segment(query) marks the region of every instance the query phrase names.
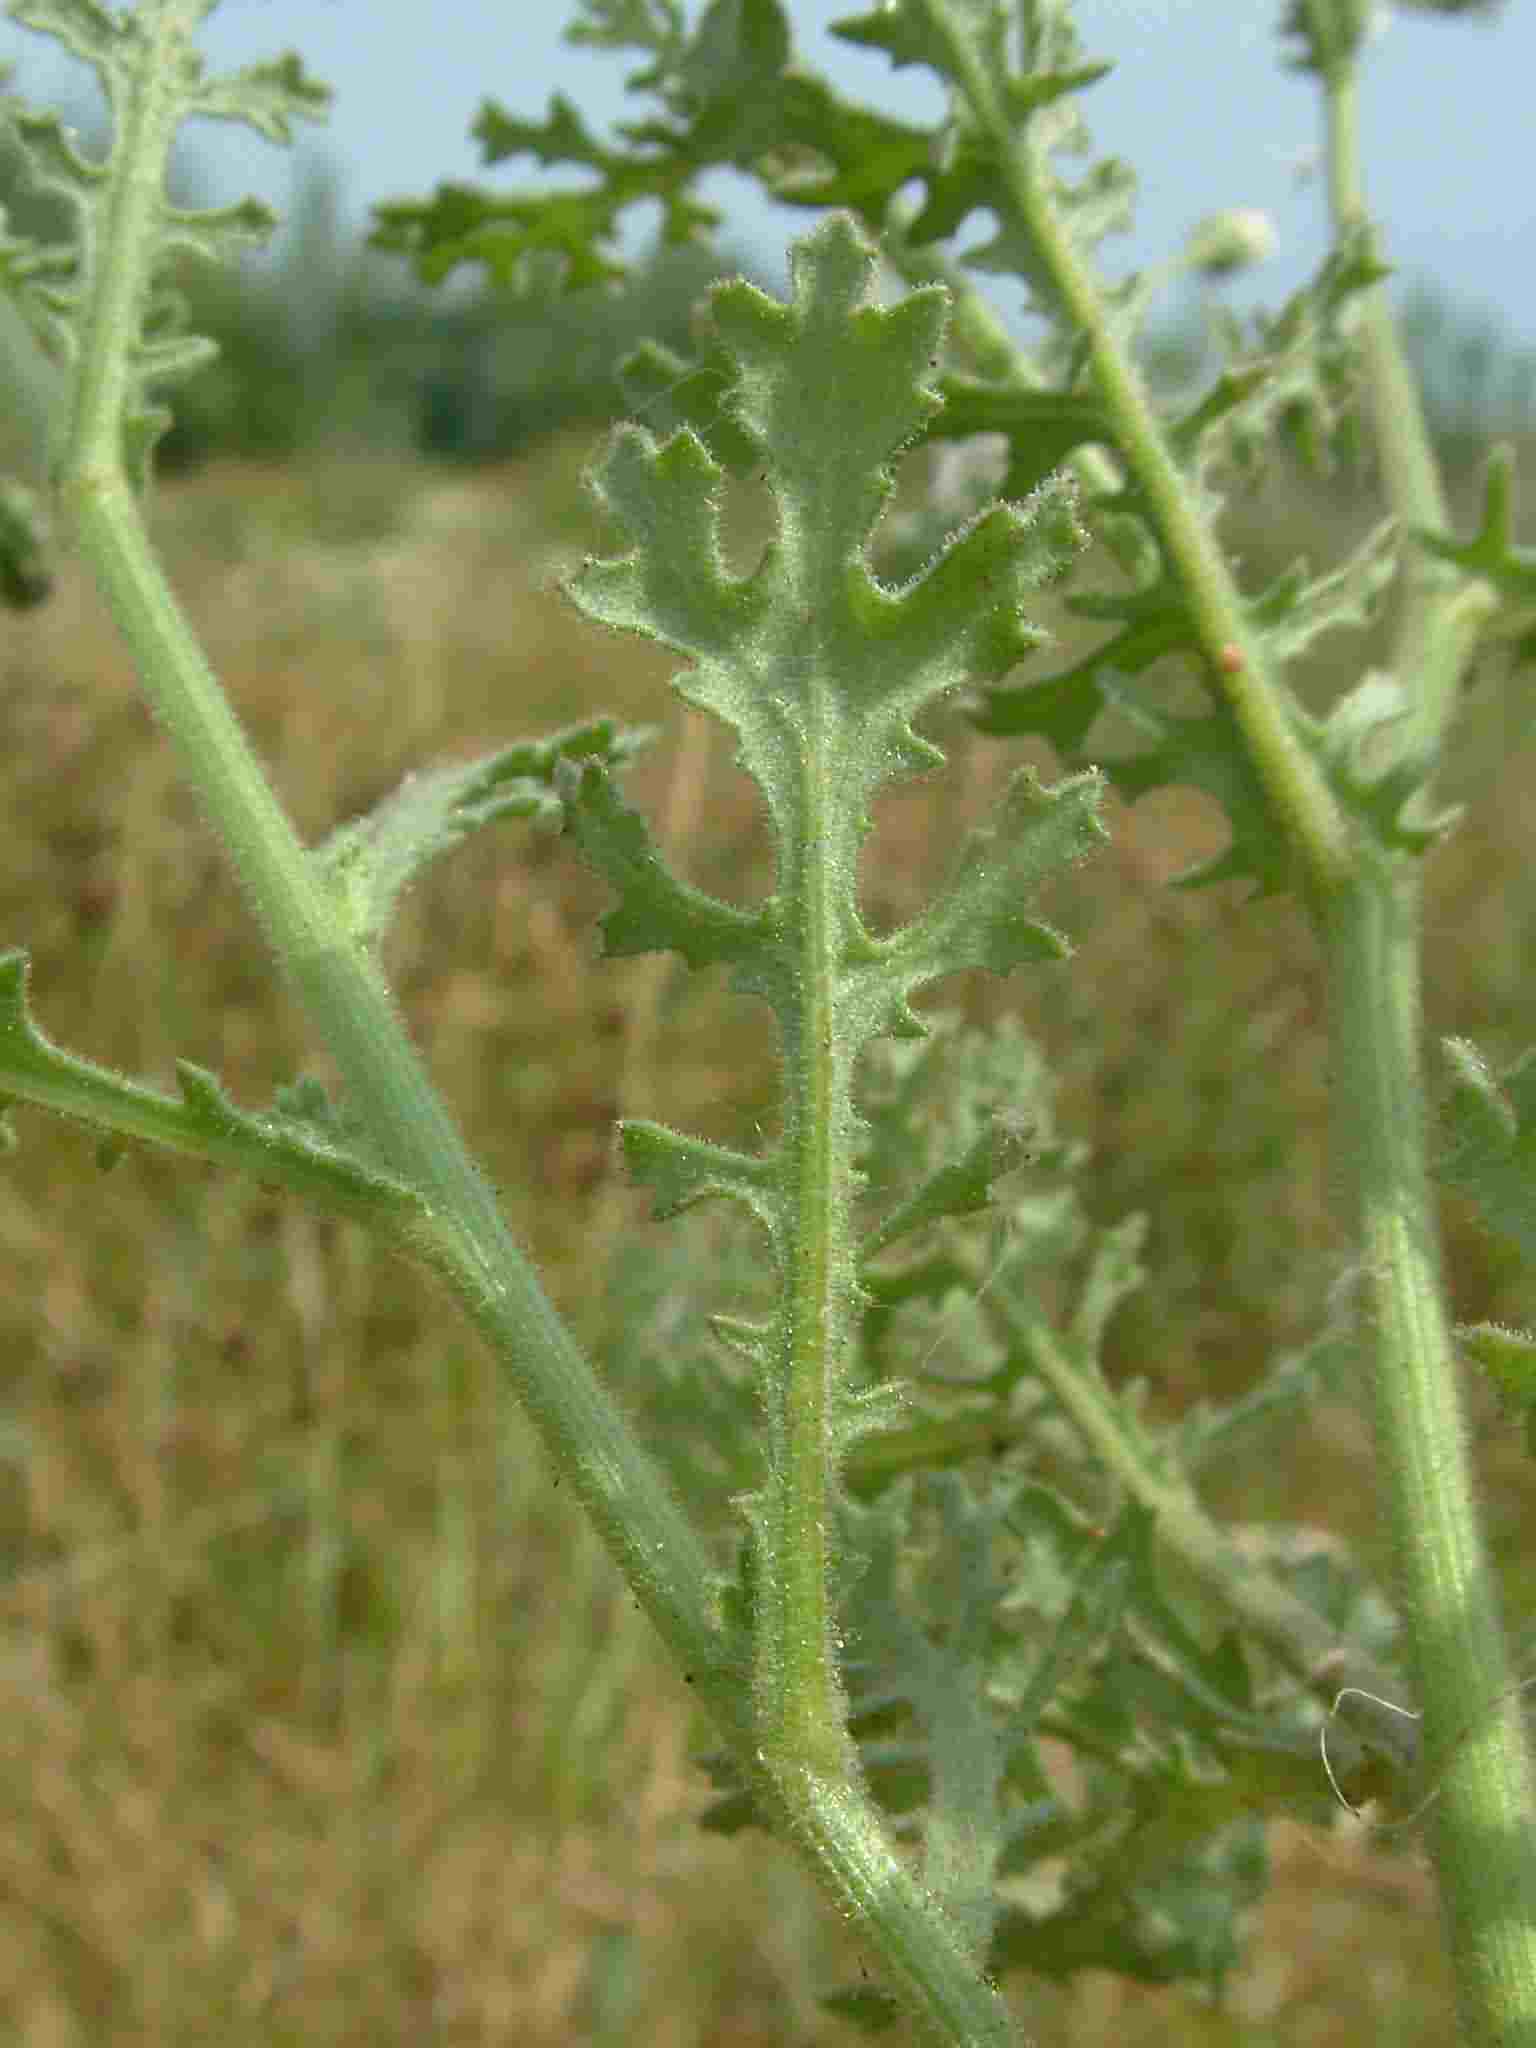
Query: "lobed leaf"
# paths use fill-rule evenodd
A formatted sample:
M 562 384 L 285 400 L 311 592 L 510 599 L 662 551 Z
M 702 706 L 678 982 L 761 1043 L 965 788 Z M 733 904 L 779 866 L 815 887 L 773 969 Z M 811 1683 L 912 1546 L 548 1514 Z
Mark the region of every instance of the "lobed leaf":
M 1445 1039 L 1442 1046 L 1452 1074 L 1451 1090 L 1441 1109 L 1437 1177 L 1472 1198 L 1488 1227 L 1513 1242 L 1527 1259 L 1536 1258 L 1536 1051 L 1528 1051 L 1496 1079 L 1476 1047 L 1464 1039 Z
M 1425 529 L 1415 529 L 1415 539 L 1431 553 L 1491 585 L 1504 602 L 1490 629 L 1492 636 L 1509 645 L 1516 668 L 1536 659 L 1536 550 L 1515 543 L 1515 455 L 1512 447 L 1501 443 L 1491 450 L 1485 467 L 1483 516 L 1479 531 L 1465 543 Z
M 1340 698 L 1316 729 L 1314 746 L 1328 771 L 1331 784 L 1355 816 L 1367 822 L 1377 845 L 1420 854 L 1452 828 L 1462 814 L 1460 805 L 1431 809 L 1425 794 L 1435 765 L 1416 743 L 1413 708 L 1399 679 L 1373 669 Z
M 627 1120 L 620 1128 L 626 1165 L 637 1180 L 652 1189 L 656 1219 L 665 1220 L 705 1199 L 733 1197 L 769 1229 L 771 1241 L 778 1215 L 766 1196 L 773 1183 L 772 1161 L 681 1134 L 645 1120 Z
M 179 1099 L 169 1097 L 55 1046 L 32 1020 L 27 1007 L 28 957 L 14 949 L 0 955 L 0 1104 L 31 1103 L 88 1125 L 100 1136 L 102 1164 L 111 1165 L 129 1140 L 154 1143 L 276 1183 L 409 1242 L 424 1231 L 429 1216 L 423 1198 L 380 1165 L 343 1118 L 321 1111 L 314 1093 L 282 1097 L 269 1113 L 239 1110 L 215 1077 L 189 1062 L 178 1062 Z
M 1536 1407 L 1536 1338 L 1531 1332 L 1489 1323 L 1458 1327 L 1457 1338 L 1464 1355 L 1472 1359 L 1495 1385 L 1510 1407 L 1529 1416 Z
M 106 337 L 126 376 L 127 390 L 118 421 L 124 462 L 136 487 L 146 481 L 151 450 L 170 419 L 155 394 L 205 365 L 216 351 L 211 340 L 184 334 L 181 301 L 161 288 L 168 266 L 187 255 L 220 261 L 268 238 L 276 217 L 254 198 L 217 209 L 175 207 L 164 188 L 165 167 L 179 123 L 197 117 L 242 121 L 271 141 L 289 142 L 295 119 L 318 120 L 329 105 L 329 90 L 310 79 L 293 53 L 222 78 L 206 78 L 192 35 L 216 0 L 164 0 L 121 18 L 94 0 L 10 0 L 8 15 L 23 26 L 53 36 L 95 72 L 117 129 L 100 164 L 81 155 L 57 118 L 13 102 L 5 108 L 26 175 L 35 187 L 64 201 L 78 225 L 72 245 L 46 245 L 7 236 L 0 240 L 0 280 L 47 357 L 72 365 L 87 347 L 86 321 L 108 263 L 120 266 L 107 297 L 128 326 Z M 123 210 L 147 217 L 139 234 L 126 239 L 119 228 Z M 136 168 L 128 173 L 127 130 L 134 135 Z
M 893 592 L 877 583 L 866 564 L 869 535 L 892 487 L 886 465 L 939 402 L 918 380 L 937 344 L 943 299 L 926 292 L 889 311 L 868 303 L 874 257 L 848 225 L 834 220 L 796 250 L 794 304 L 783 309 L 745 284 L 714 292 L 716 325 L 741 366 L 729 411 L 752 442 L 779 507 L 780 537 L 751 577 L 731 579 L 721 564 L 718 536 L 719 470 L 689 432 L 659 447 L 638 428 L 621 433 L 595 483 L 610 508 L 637 537 L 632 555 L 586 568 L 571 592 L 589 616 L 662 640 L 695 660 L 683 693 L 738 729 L 742 763 L 759 784 L 782 834 L 798 808 L 795 764 L 819 719 L 839 756 L 830 766 L 847 809 L 857 817 L 878 784 L 929 765 L 934 753 L 909 728 L 913 710 L 956 683 L 1003 670 L 1039 640 L 1017 612 L 1021 598 L 1060 568 L 1062 547 L 1076 538 L 1069 493 L 1055 485 L 1025 509 L 999 508 L 974 525 L 920 581 Z
M 622 766 L 649 736 L 645 731 L 621 729 L 613 720 L 601 719 L 570 728 L 543 741 L 509 743 L 478 759 L 412 773 L 368 815 L 337 828 L 315 851 L 315 857 L 344 908 L 354 941 L 371 953 L 378 950 L 401 893 L 427 864 L 460 844 L 475 830 L 506 817 L 529 817 L 558 824 L 565 817 L 561 793 L 573 771 L 591 765 Z
M 1206 711 L 1181 715 L 1164 709 L 1143 673 L 1169 655 L 1201 656 L 1201 643 L 1194 615 L 1179 583 L 1159 566 L 1148 581 L 1127 591 L 1073 595 L 1068 604 L 1080 617 L 1112 623 L 1118 629 L 1087 656 L 1042 681 L 994 688 L 971 714 L 979 729 L 995 735 L 1041 734 L 1069 763 L 1084 762 L 1091 732 L 1105 711 L 1118 711 L 1141 742 L 1132 752 L 1094 754 L 1112 781 L 1131 800 L 1155 788 L 1180 782 L 1203 790 L 1221 805 L 1230 827 L 1229 845 L 1218 858 L 1177 878 L 1180 887 L 1247 878 L 1265 895 L 1290 885 L 1288 840 L 1248 755 L 1225 698 L 1213 692 Z M 1244 604 L 1254 637 L 1278 666 L 1291 662 L 1326 631 L 1360 629 L 1375 617 L 1398 567 L 1399 535 L 1391 521 L 1380 524 L 1341 566 L 1314 577 L 1300 560 Z M 1420 849 L 1446 826 L 1446 815 L 1421 822 L 1406 815 L 1406 807 L 1425 779 L 1425 763 L 1386 758 L 1375 738 L 1386 708 L 1379 696 L 1337 706 L 1331 719 L 1319 723 L 1289 697 L 1288 715 L 1307 745 L 1330 766 L 1338 792 L 1390 843 Z

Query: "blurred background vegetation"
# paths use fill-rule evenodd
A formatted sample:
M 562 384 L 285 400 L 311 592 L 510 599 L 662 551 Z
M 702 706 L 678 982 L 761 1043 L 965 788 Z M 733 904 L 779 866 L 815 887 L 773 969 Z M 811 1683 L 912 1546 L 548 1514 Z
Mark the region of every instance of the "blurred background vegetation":
M 722 265 L 694 251 L 660 251 L 622 295 L 520 298 L 508 290 L 459 283 L 436 293 L 413 282 L 400 262 L 369 251 L 344 225 L 335 173 L 318 154 L 300 158 L 292 205 L 274 245 L 235 268 L 187 259 L 175 279 L 192 330 L 219 342 L 220 359 L 177 393 L 175 424 L 157 450 L 161 475 L 182 475 L 217 457 L 284 461 L 304 452 L 356 449 L 469 463 L 504 460 L 569 427 L 611 419 L 621 402 L 616 370 L 622 358 L 647 334 L 684 348 L 690 309 Z M 15 146 L 0 137 L 0 202 L 14 231 L 48 240 L 69 238 L 60 202 L 19 182 Z M 38 391 L 26 336 L 0 327 L 0 371 L 10 392 Z M 24 458 L 37 424 L 13 403 L 0 437 L 8 466 Z M 194 167 L 183 172 L 176 197 L 182 205 L 206 204 Z M 739 274 L 752 266 L 734 257 L 722 267 Z
M 27 2048 L 519 2043 L 735 2048 L 844 2040 L 814 1996 L 850 1968 L 843 1939 L 788 1859 L 759 1840 L 701 1835 L 703 1727 L 495 1376 L 449 1307 L 352 1229 L 169 1158 L 133 1153 L 103 1173 L 90 1141 L 24 1111 L 0 1186 L 0 1663 L 0 2021 Z M 184 279 L 192 325 L 220 340 L 221 361 L 182 397 L 152 509 L 158 542 L 226 686 L 307 836 L 369 806 L 411 766 L 607 711 L 662 728 L 630 782 L 683 871 L 746 898 L 769 878 L 762 816 L 723 739 L 666 692 L 667 660 L 586 628 L 554 585 L 601 535 L 578 476 L 617 403 L 616 363 L 642 334 L 683 344 L 706 266 L 658 259 L 629 293 L 530 308 L 473 289 L 431 299 L 341 236 L 335 186 L 317 170 L 271 263 Z M 1180 791 L 1112 810 L 1113 846 L 1047 906 L 1080 950 L 1066 969 L 940 991 L 977 1020 L 1018 1013 L 1061 1074 L 1060 1123 L 1094 1148 L 1087 1193 L 1097 1220 L 1149 1213 L 1151 1281 L 1115 1324 L 1112 1370 L 1145 1378 L 1157 1413 L 1240 1392 L 1271 1355 L 1314 1332 L 1341 1268 L 1325 1173 L 1326 1049 L 1317 967 L 1291 907 L 1167 884 L 1222 836 L 1204 801 Z M 747 1141 L 773 1104 L 772 1048 L 759 1015 L 661 961 L 599 962 L 591 931 L 603 894 L 557 842 L 509 830 L 474 840 L 409 900 L 389 960 L 413 1029 L 567 1312 L 663 1444 L 666 1414 L 634 1372 L 604 1287 L 624 1248 L 663 1240 L 612 1173 L 611 1126 L 621 1110 Z M 57 1041 L 163 1086 L 179 1056 L 210 1066 L 250 1105 L 301 1070 L 324 1073 L 82 573 L 66 561 L 51 602 L 4 625 L 0 942 L 31 949 L 36 1015 Z M 1098 1978 L 1022 1989 L 1039 2043 L 1183 2041 L 1212 2048 L 1451 2039 L 1432 1898 L 1412 1834 L 1373 1834 L 1342 1815 L 1334 1832 L 1275 1827 L 1276 1887 L 1221 2004 Z M 1528 718 L 1492 663 L 1470 695 L 1446 782 L 1474 808 L 1431 867 L 1429 1026 L 1473 1035 L 1500 1061 L 1532 1042 Z M 1406 301 L 1407 334 L 1465 523 L 1489 433 L 1512 434 L 1530 484 L 1532 357 L 1423 288 Z M 1345 1390 L 1221 1475 L 1211 1504 L 1233 1520 L 1323 1523 L 1386 1569 L 1373 1516 L 1367 1420 Z M 1020 757 L 940 718 L 948 766 L 882 804 L 866 871 L 873 918 L 907 915 Z M 1245 585 L 1337 556 L 1379 516 L 1368 454 L 1322 483 L 1280 465 L 1226 519 Z M 1496 1544 L 1516 1614 L 1532 1609 L 1528 1463 L 1490 1402 L 1474 1410 Z M 1514 1267 L 1448 1203 L 1450 1280 L 1458 1319 L 1528 1316 Z M 18 346 L 6 357 L 8 461 L 35 459 L 34 374 Z M 1327 698 L 1379 651 L 1367 634 L 1323 643 L 1303 685 Z M 705 1238 L 665 1312 L 696 1337 L 714 1271 Z M 1170 384 L 1199 369 L 1194 318 L 1161 334 L 1148 370 Z M 758 507 L 732 506 L 741 557 L 762 537 Z M 1085 630 L 1053 602 L 1045 614 L 1072 654 Z M 903 505 L 921 502 L 928 457 L 903 473 Z

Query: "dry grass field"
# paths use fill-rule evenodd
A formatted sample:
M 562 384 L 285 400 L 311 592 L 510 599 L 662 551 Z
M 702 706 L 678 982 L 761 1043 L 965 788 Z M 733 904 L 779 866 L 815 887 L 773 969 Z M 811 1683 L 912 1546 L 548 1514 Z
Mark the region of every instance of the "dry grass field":
M 703 1727 L 456 1313 L 349 1227 L 169 1158 L 132 1153 L 103 1173 L 89 1138 L 23 1110 L 0 1188 L 0 2029 L 21 2048 L 500 2048 L 786 2048 L 845 2039 L 814 2001 L 853 1959 L 795 1865 L 759 1838 L 701 1835 Z M 175 580 L 288 805 L 311 838 L 376 800 L 409 766 L 608 711 L 662 728 L 629 783 L 686 869 L 746 897 L 767 880 L 761 818 L 722 738 L 668 699 L 666 659 L 598 636 L 551 587 L 592 538 L 569 445 L 517 467 L 470 473 L 340 455 L 295 471 L 218 468 L 160 491 L 154 521 Z M 1159 1413 L 1246 1386 L 1268 1354 L 1307 1335 L 1340 1265 L 1324 1170 L 1326 1051 L 1316 970 L 1293 909 L 1164 885 L 1213 835 L 1211 816 L 1184 795 L 1113 812 L 1114 847 L 1047 906 L 1081 949 L 1067 969 L 942 992 L 980 1018 L 1013 1007 L 1059 1066 L 1061 1124 L 1093 1145 L 1093 1213 L 1149 1212 L 1153 1281 L 1115 1326 L 1112 1369 L 1145 1377 Z M 648 1222 L 610 1172 L 611 1125 L 621 1109 L 745 1138 L 774 1095 L 769 1038 L 713 980 L 694 988 L 651 961 L 603 964 L 592 939 L 603 892 L 557 841 L 508 826 L 463 848 L 409 898 L 388 957 L 413 1029 L 568 1315 L 595 1341 L 614 1249 Z M 325 1061 L 271 977 L 258 935 L 78 567 L 47 608 L 4 627 L 0 943 L 30 948 L 37 1019 L 57 1042 L 164 1086 L 178 1057 L 215 1069 L 244 1104 Z M 1222 2007 L 1102 1979 L 1024 1987 L 1040 2043 L 1296 2048 L 1450 2040 L 1431 1895 L 1412 1835 L 1374 1838 L 1342 1814 L 1333 1832 L 1276 1827 L 1277 1883 Z M 1504 1057 L 1531 1041 L 1530 753 L 1512 715 L 1475 703 L 1452 777 L 1479 807 L 1433 868 L 1430 1026 L 1472 1034 Z M 1366 1423 L 1346 1392 L 1218 1481 L 1214 1504 L 1236 1521 L 1326 1520 L 1384 1568 L 1374 1529 Z M 882 810 L 868 865 L 871 915 L 902 916 L 945 869 L 958 831 L 1021 756 L 947 723 L 950 765 Z M 1490 1402 L 1476 1407 L 1496 1543 L 1517 1612 L 1533 1606 L 1528 1467 Z M 1235 517 L 1255 579 L 1304 545 L 1318 561 L 1364 518 L 1297 495 Z M 1449 1251 L 1458 1318 L 1529 1316 L 1515 1271 L 1453 1211 Z

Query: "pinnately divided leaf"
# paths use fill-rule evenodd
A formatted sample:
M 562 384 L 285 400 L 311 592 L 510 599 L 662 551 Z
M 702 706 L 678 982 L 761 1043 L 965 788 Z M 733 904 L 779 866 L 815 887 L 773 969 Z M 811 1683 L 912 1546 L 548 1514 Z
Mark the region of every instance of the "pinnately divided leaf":
M 325 1122 L 281 1101 L 268 1113 L 239 1110 L 216 1077 L 187 1061 L 178 1062 L 179 1101 L 55 1046 L 32 1020 L 27 1003 L 28 956 L 15 948 L 0 955 L 0 1110 L 16 1102 L 37 1105 L 81 1123 L 98 1133 L 101 1164 L 110 1167 L 130 1140 L 152 1143 L 242 1171 L 365 1222 L 407 1244 L 426 1238 L 427 1208 L 418 1193 L 384 1170 L 335 1119 Z M 0 1138 L 13 1145 L 14 1135 L 0 1119 Z
M 590 618 L 659 640 L 691 658 L 678 689 L 737 731 L 740 762 L 764 794 L 779 844 L 778 890 L 754 918 L 665 875 L 636 820 L 623 827 L 599 772 L 587 770 L 590 805 L 573 805 L 573 829 L 621 896 L 605 923 L 611 951 L 674 945 L 695 965 L 720 960 L 785 1015 L 794 1005 L 795 976 L 785 950 L 811 851 L 837 884 L 837 949 L 863 1037 L 909 1028 L 904 997 L 937 974 L 976 964 L 1000 972 L 1061 947 L 1021 906 L 1041 872 L 1090 849 L 1098 781 L 1089 775 L 1049 792 L 1023 776 L 1003 803 L 996 831 L 965 853 L 953 890 L 920 921 L 882 942 L 866 933 L 853 905 L 857 856 L 877 789 L 936 763 L 937 751 L 911 728 L 913 714 L 948 690 L 997 678 L 1044 637 L 1020 613 L 1027 593 L 1059 574 L 1079 538 L 1071 486 L 1051 478 L 1025 506 L 996 505 L 969 525 L 919 579 L 899 589 L 880 584 L 868 565 L 869 538 L 892 489 L 890 464 L 939 406 L 925 378 L 940 345 L 946 297 L 927 289 L 888 309 L 871 302 L 874 254 L 847 219 L 835 216 L 796 247 L 792 304 L 783 307 L 745 283 L 712 294 L 715 326 L 739 370 L 725 403 L 776 500 L 780 531 L 751 575 L 735 578 L 724 567 L 718 532 L 721 470 L 688 429 L 659 447 L 641 428 L 622 429 L 594 483 L 610 511 L 637 539 L 631 554 L 586 564 L 570 591 Z
M 778 530 L 748 573 L 731 572 L 720 541 L 722 468 L 690 426 L 660 444 L 638 426 L 620 430 L 593 482 L 633 546 L 626 555 L 588 562 L 568 589 L 589 618 L 669 645 L 688 661 L 674 686 L 736 733 L 738 760 L 765 800 L 776 848 L 775 888 L 758 910 L 744 911 L 673 875 L 639 820 L 618 802 L 605 769 L 587 762 L 562 787 L 569 829 L 617 894 L 603 928 L 612 952 L 674 947 L 693 965 L 727 965 L 735 989 L 767 1001 L 778 1023 L 784 1078 L 779 1139 L 755 1158 L 648 1124 L 625 1127 L 625 1155 L 666 1215 L 719 1195 L 745 1206 L 766 1235 L 776 1282 L 776 1309 L 767 1320 L 715 1319 L 712 1326 L 750 1370 L 764 1411 L 762 1486 L 737 1502 L 747 1520 L 755 1726 L 796 1785 L 846 1751 L 831 1583 L 821 1564 L 847 1458 L 904 1413 L 902 1391 L 856 1373 L 863 1294 L 855 1213 L 865 1128 L 854 1104 L 854 1070 L 873 1043 L 923 1034 L 909 999 L 936 978 L 969 966 L 999 973 L 1065 952 L 1064 942 L 1030 912 L 1040 882 L 1096 845 L 1101 778 L 1089 771 L 1048 790 L 1024 773 L 960 853 L 952 881 L 928 911 L 885 937 L 870 931 L 859 909 L 859 857 L 876 793 L 942 758 L 912 720 L 947 692 L 996 679 L 1043 637 L 1021 611 L 1028 594 L 1062 572 L 1080 538 L 1071 486 L 1051 477 L 1021 506 L 996 504 L 966 524 L 916 579 L 893 587 L 871 569 L 871 538 L 893 490 L 892 466 L 942 404 L 934 386 L 949 295 L 923 288 L 888 307 L 875 302 L 875 252 L 849 217 L 835 214 L 794 247 L 788 305 L 739 282 L 711 294 L 725 416 L 772 498 Z M 955 1864 L 942 1885 L 962 1939 L 979 1955 L 989 1934 L 988 1850 L 968 1854 L 945 1801 L 931 1847 Z M 976 1730 L 968 1727 L 954 1750 L 957 1773 Z
M 216 209 L 188 209 L 171 203 L 162 174 L 180 124 L 196 117 L 242 121 L 272 142 L 289 142 L 294 120 L 322 118 L 331 97 L 292 53 L 221 78 L 205 77 L 194 35 L 216 0 L 173 0 L 121 17 L 93 0 L 10 0 L 8 15 L 21 25 L 53 36 L 95 72 L 114 122 L 107 157 L 95 163 L 81 153 L 57 117 L 13 102 L 5 110 L 32 185 L 64 201 L 79 224 L 73 244 L 52 246 L 0 237 L 0 278 L 46 356 L 68 366 L 86 356 L 86 310 L 96 302 L 127 322 L 132 336 L 122 356 L 128 391 L 120 412 L 124 459 L 135 484 L 143 485 L 152 448 L 169 419 L 153 394 L 204 366 L 216 351 L 212 341 L 184 333 L 181 300 L 163 282 L 168 262 L 188 253 L 214 261 L 266 240 L 276 222 L 271 210 L 252 198 Z M 100 291 L 98 272 L 118 265 L 112 291 Z M 143 167 L 156 164 L 161 174 L 147 182 Z

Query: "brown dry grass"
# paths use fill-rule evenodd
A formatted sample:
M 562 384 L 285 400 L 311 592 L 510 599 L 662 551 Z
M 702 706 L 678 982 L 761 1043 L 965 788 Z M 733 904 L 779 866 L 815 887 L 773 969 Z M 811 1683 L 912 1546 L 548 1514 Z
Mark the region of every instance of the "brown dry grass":
M 0 1178 L 0 1247 L 13 1281 L 0 1307 L 0 1642 L 6 1709 L 0 1720 L 0 2016 L 25 2048 L 167 2044 L 630 2043 L 716 2048 L 836 2038 L 813 1998 L 851 1959 L 794 1868 L 758 1839 L 701 1836 L 691 1710 L 468 1335 L 423 1287 L 346 1228 L 170 1160 L 133 1154 L 102 1176 L 87 1140 L 21 1112 L 22 1147 Z M 666 728 L 631 780 L 689 872 L 745 896 L 766 879 L 760 813 L 716 734 L 693 739 L 684 789 L 671 782 L 683 717 L 664 696 L 665 662 L 597 638 L 548 588 L 554 562 L 581 545 L 568 457 L 466 479 L 405 464 L 214 472 L 165 493 L 156 516 L 176 581 L 288 804 L 311 836 L 379 797 L 409 765 L 610 710 Z M 1112 1369 L 1145 1374 L 1163 1411 L 1246 1384 L 1270 1350 L 1305 1333 L 1334 1267 L 1322 1158 L 1326 1053 L 1315 969 L 1291 912 L 1163 886 L 1213 826 L 1179 793 L 1116 816 L 1114 851 L 1056 891 L 1051 910 L 1083 949 L 1072 973 L 944 992 L 981 1014 L 1014 1003 L 1060 1062 L 1063 1122 L 1093 1141 L 1095 1214 L 1150 1210 L 1155 1279 L 1116 1327 Z M 32 949 L 37 1016 L 62 1044 L 163 1084 L 178 1056 L 215 1068 L 247 1104 L 316 1058 L 88 589 L 72 572 L 47 610 L 6 629 L 2 935 Z M 773 1095 L 769 1039 L 713 985 L 681 989 L 646 963 L 600 964 L 590 938 L 602 892 L 548 842 L 509 830 L 465 848 L 409 900 L 389 956 L 413 1028 L 568 1313 L 591 1316 L 594 1254 L 627 1219 L 608 1173 L 619 1098 L 690 1127 L 744 1137 Z M 1411 1847 L 1390 1855 L 1342 1832 L 1280 1838 L 1277 1885 L 1226 2011 L 1105 1981 L 1029 1989 L 1038 2040 L 1304 2044 L 1450 2038 L 1427 1889 Z M 1521 1042 L 1529 899 L 1511 820 L 1524 764 L 1510 747 L 1478 826 L 1438 864 L 1431 985 L 1437 1024 Z M 885 806 L 867 872 L 874 916 L 910 910 L 1009 763 L 950 723 L 951 767 Z M 1315 1419 L 1293 1458 L 1221 1475 L 1219 1505 L 1244 1519 L 1324 1517 L 1371 1545 L 1363 1431 L 1348 1407 Z M 1463 1224 L 1450 1247 L 1461 1315 L 1510 1314 L 1513 1277 Z M 1496 1531 L 1515 1575 L 1525 1470 L 1488 1420 Z

